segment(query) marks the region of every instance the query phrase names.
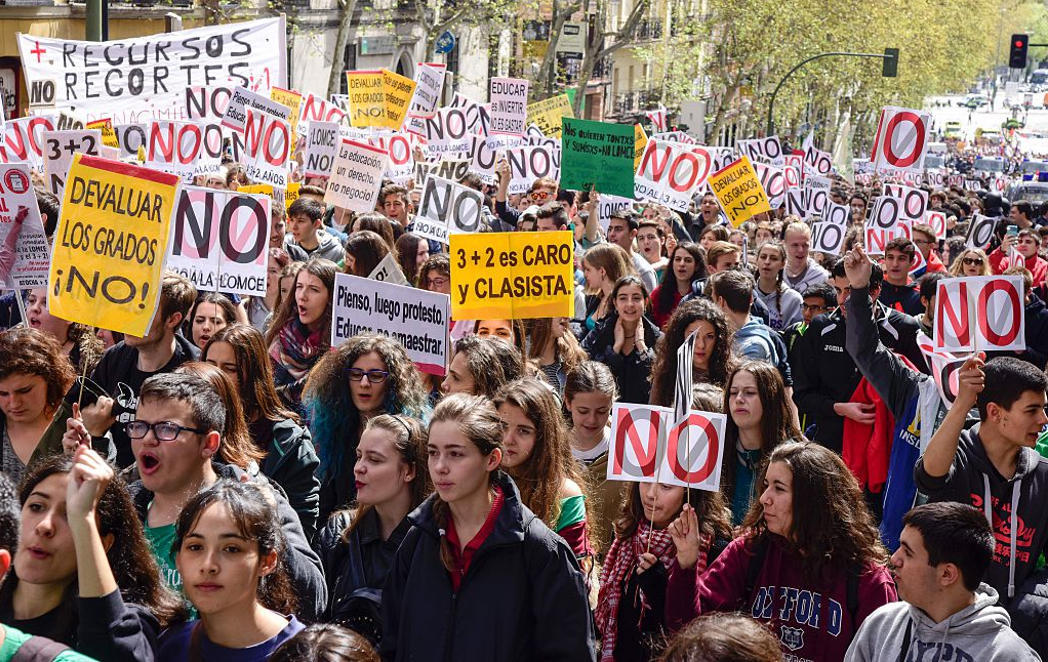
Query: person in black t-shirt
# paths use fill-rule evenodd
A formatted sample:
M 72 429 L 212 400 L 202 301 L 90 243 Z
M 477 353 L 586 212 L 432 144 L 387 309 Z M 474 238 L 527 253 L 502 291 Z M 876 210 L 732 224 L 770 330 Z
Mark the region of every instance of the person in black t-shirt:
M 152 375 L 171 372 L 187 361 L 199 360 L 200 350 L 177 332 L 196 299 L 197 291 L 191 282 L 177 274 L 168 272 L 163 277 L 159 307 L 148 333 L 142 338 L 129 335 L 106 352 L 90 377 L 113 397 L 100 397 L 97 402 L 83 408 L 81 413 L 85 425 L 92 436 L 99 437 L 111 432 L 117 451 L 117 463 L 120 468 L 125 468 L 134 462 L 129 439 L 124 430 L 124 424 L 133 419 L 138 401 L 138 394 L 143 382 Z

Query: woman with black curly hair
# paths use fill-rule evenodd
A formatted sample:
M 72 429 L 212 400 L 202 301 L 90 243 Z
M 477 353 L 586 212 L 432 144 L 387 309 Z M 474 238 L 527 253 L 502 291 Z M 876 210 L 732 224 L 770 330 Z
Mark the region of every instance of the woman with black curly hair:
M 663 406 L 673 406 L 674 389 L 677 373 L 677 351 L 691 333 L 698 331 L 694 348 L 692 365 L 695 383 L 710 383 L 723 387 L 729 373 L 736 363 L 732 350 L 731 332 L 724 314 L 712 303 L 705 299 L 694 299 L 679 306 L 667 324 L 665 333 L 656 347 L 654 363 L 651 374 L 651 404 Z
M 369 419 L 384 414 L 423 418 L 429 413 L 428 400 L 421 375 L 401 344 L 383 335 L 368 333 L 352 337 L 335 350 L 326 354 L 311 371 L 306 383 L 303 399 L 309 411 L 314 443 L 321 461 L 318 473 L 322 484 L 320 498 L 320 521 L 324 522 L 332 511 L 345 506 L 354 500 L 356 492 L 352 474 L 356 450 L 364 425 Z

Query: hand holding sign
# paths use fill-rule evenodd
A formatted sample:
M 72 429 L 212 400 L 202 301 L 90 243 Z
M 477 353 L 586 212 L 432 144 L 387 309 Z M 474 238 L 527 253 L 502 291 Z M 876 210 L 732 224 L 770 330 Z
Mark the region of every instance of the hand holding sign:
M 9 280 L 9 275 L 13 267 L 17 257 L 17 246 L 22 226 L 29 213 L 28 207 L 24 206 L 20 206 L 12 222 L 12 226 L 8 231 L 3 243 L 0 247 L 0 273 L 4 274 L 4 281 L 6 284 Z
M 985 363 L 985 352 L 979 352 L 977 356 L 970 357 L 958 371 L 958 390 L 955 404 L 967 410 L 975 406 L 979 394 L 983 390 L 985 383 L 985 374 L 983 370 Z

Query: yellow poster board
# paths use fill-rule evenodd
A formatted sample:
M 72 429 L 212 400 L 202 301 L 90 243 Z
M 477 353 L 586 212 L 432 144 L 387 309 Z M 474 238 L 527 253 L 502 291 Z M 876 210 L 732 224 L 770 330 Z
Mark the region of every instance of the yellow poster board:
M 752 164 L 746 155 L 709 176 L 707 181 L 710 188 L 715 195 L 732 225 L 738 227 L 756 214 L 771 211 L 769 201 Z
M 415 81 L 390 71 L 382 69 L 386 127 L 396 131 L 400 130 L 404 122 L 416 85 Z
M 348 98 L 348 105 L 351 125 L 358 128 L 377 127 L 387 127 L 385 107 L 385 100 L 384 77 L 381 69 L 371 71 L 346 71 Z
M 236 191 L 240 193 L 251 194 L 266 195 L 276 200 L 275 191 L 274 187 L 269 184 L 252 184 L 239 186 Z M 284 203 L 285 211 L 300 195 L 301 182 L 289 182 L 287 189 L 284 190 Z
M 635 149 L 634 170 L 638 169 L 649 139 L 640 124 L 634 124 Z
M 450 234 L 452 319 L 524 319 L 574 316 L 574 239 L 570 231 L 530 232 Z
M 562 118 L 574 119 L 573 109 L 567 94 L 562 94 L 527 105 L 527 123 L 536 125 L 546 137 L 560 137 L 562 129 Z
M 297 137 L 296 128 L 301 116 L 301 109 L 303 101 L 303 95 L 297 91 L 285 89 L 277 87 L 272 87 L 270 93 L 270 99 L 291 109 L 288 119 L 291 129 L 292 151 L 294 151 L 294 147 Z
M 103 145 L 110 147 L 120 148 L 111 118 L 104 118 L 86 123 L 85 127 L 88 129 L 100 129 Z
M 74 157 L 66 182 L 54 244 L 48 284 L 50 312 L 63 319 L 141 337 L 148 333 L 159 302 L 164 260 L 179 183 L 179 176 L 146 168 L 77 153 Z

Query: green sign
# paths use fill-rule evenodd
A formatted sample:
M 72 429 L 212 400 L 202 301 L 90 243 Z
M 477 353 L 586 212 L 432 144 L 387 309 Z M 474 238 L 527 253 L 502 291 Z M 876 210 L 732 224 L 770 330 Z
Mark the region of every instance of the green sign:
M 635 131 L 633 124 L 614 124 L 563 117 L 561 174 L 560 185 L 564 189 L 587 190 L 594 188 L 599 192 L 624 197 L 632 198 L 634 194 Z

